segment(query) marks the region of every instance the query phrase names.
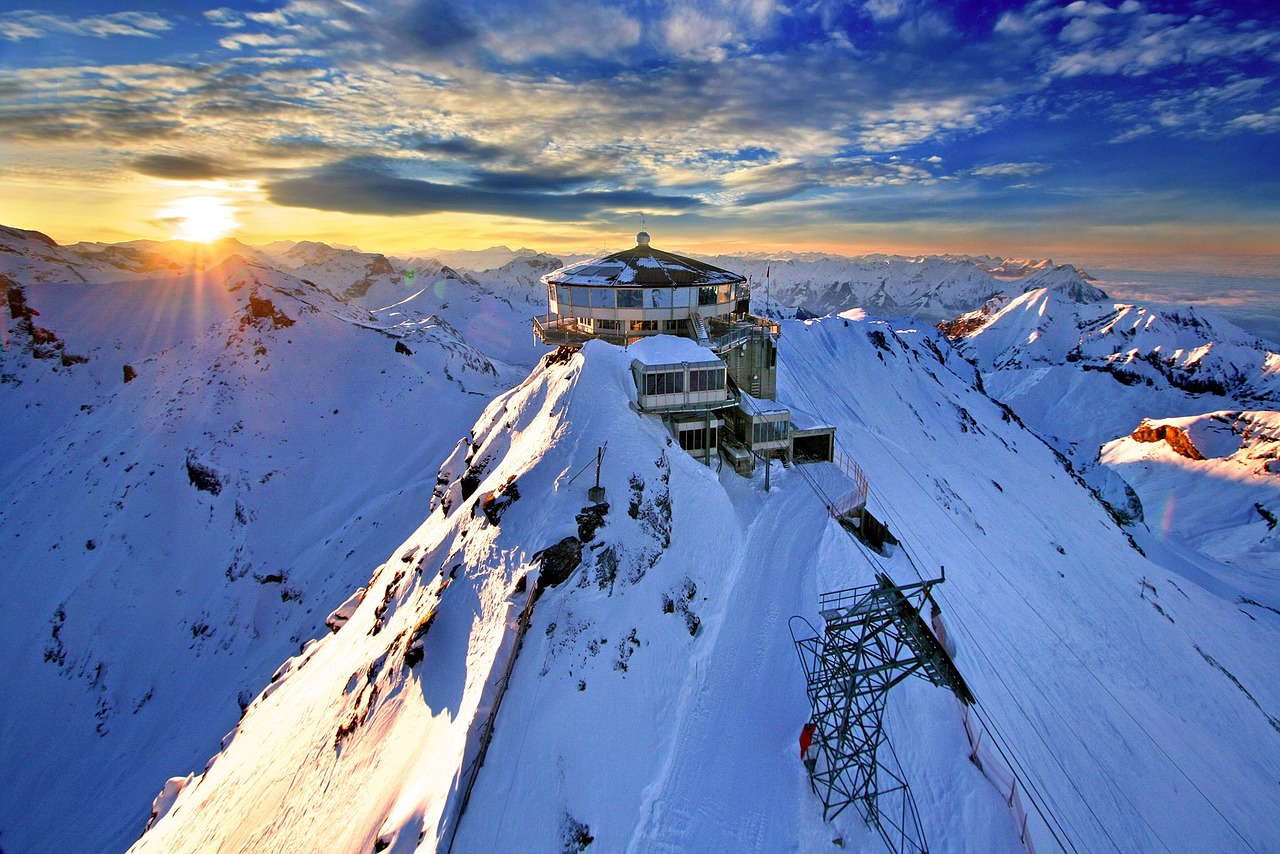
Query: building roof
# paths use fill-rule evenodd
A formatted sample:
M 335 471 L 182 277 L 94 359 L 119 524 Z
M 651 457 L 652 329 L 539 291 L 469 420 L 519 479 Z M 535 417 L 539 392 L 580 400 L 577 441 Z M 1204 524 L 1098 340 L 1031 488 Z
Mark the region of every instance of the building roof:
M 666 286 L 689 287 L 740 283 L 745 281 L 743 276 L 688 257 L 655 249 L 649 243 L 649 234 L 641 231 L 637 236 L 637 244 L 634 248 L 567 266 L 542 277 L 542 282 L 553 284 L 599 286 Z
M 722 360 L 711 350 L 689 339 L 665 334 L 660 334 L 643 338 L 628 345 L 627 350 L 636 361 L 649 366 L 686 363 L 693 365 L 723 364 Z

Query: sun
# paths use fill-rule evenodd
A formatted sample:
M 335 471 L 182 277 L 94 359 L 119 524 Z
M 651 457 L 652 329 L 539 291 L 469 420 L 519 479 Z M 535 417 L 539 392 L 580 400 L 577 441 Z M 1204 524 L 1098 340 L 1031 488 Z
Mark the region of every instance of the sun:
M 163 210 L 161 215 L 176 225 L 175 239 L 193 242 L 208 243 L 226 236 L 237 227 L 233 209 L 225 199 L 213 196 L 193 196 L 177 200 Z

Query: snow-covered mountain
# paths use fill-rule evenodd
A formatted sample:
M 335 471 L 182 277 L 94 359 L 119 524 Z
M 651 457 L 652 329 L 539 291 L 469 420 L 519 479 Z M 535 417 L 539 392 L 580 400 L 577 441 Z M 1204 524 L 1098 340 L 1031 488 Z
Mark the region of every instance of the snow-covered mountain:
M 1091 284 L 1087 275 L 1073 265 L 1054 265 L 1052 261 L 1030 261 L 949 255 L 911 257 L 876 255 L 854 257 L 811 255 L 790 258 L 721 256 L 709 259 L 712 263 L 741 272 L 752 280 L 754 307 L 776 317 L 819 316 L 857 306 L 878 314 L 907 314 L 933 323 L 973 309 L 996 295 L 1015 296 L 1030 290 L 1048 288 L 1080 303 L 1106 300 L 1106 294 Z
M 1280 564 L 1280 538 L 1276 531 L 1280 496 L 1280 413 L 1269 411 L 1220 411 L 1197 415 L 1144 421 L 1131 433 L 1105 444 L 1098 455 L 1101 463 L 1124 478 L 1141 498 L 1148 526 L 1164 537 L 1176 532 L 1200 552 L 1234 567 L 1233 581 L 1244 590 L 1241 595 L 1270 602 L 1276 595 L 1276 571 Z
M 8 609 L 0 628 L 5 711 L 0 748 L 7 784 L 0 800 L 0 844 L 7 852 L 123 850 L 142 831 L 157 784 L 176 767 L 199 765 L 284 658 L 320 632 L 328 610 L 368 580 L 368 568 L 412 530 L 428 508 L 438 460 L 493 396 L 525 374 L 478 351 L 443 316 L 442 302 L 431 288 L 404 292 L 398 305 L 373 311 L 285 273 L 232 257 L 220 265 L 132 282 L 58 283 L 55 263 L 24 255 L 5 275 L 6 309 L 0 377 L 5 455 L 0 464 L 5 489 L 0 509 L 0 582 Z M 469 319 L 511 311 L 502 301 L 477 295 L 464 309 Z M 525 322 L 523 310 L 503 327 Z
M 408 254 L 412 257 L 425 258 L 433 258 L 442 264 L 475 272 L 483 272 L 500 268 L 523 257 L 528 257 L 540 254 L 536 250 L 525 248 L 513 250 L 506 246 L 494 246 L 481 250 L 456 250 L 436 248 L 420 249 Z
M 24 283 L 53 282 L 103 282 L 155 278 L 191 270 L 202 270 L 217 265 L 234 254 L 256 263 L 265 260 L 262 253 L 231 238 L 223 239 L 207 244 L 194 244 L 181 241 L 162 242 L 141 240 L 117 244 L 83 243 L 61 246 L 44 234 L 0 225 L 0 273 Z
M 960 352 L 980 369 L 985 389 L 1071 458 L 1084 477 L 1125 517 L 1162 539 L 1188 544 L 1202 581 L 1245 598 L 1272 598 L 1280 576 L 1280 558 L 1273 533 L 1280 508 L 1280 486 L 1272 459 L 1271 427 L 1280 417 L 1280 357 L 1269 344 L 1207 310 L 1191 307 L 1164 309 L 1117 303 L 1080 303 L 1043 289 L 1011 300 L 994 299 L 982 308 L 940 325 L 953 337 Z
M 284 665 L 206 772 L 192 778 L 135 851 L 310 848 L 320 841 L 338 850 L 827 850 L 833 841 L 869 851 L 880 843 L 851 810 L 827 824 L 794 753 L 797 730 L 808 714 L 802 676 L 785 626 L 791 613 L 815 620 L 818 592 L 870 581 L 872 571 L 911 574 L 904 552 L 886 562 L 856 544 L 830 517 L 809 476 L 837 490 L 840 473 L 829 464 L 773 472 L 773 487 L 702 466 L 674 446 L 657 418 L 636 413 L 627 352 L 595 341 L 566 360 L 545 361 L 520 387 L 494 400 L 440 471 L 439 504 L 406 542 L 387 554 L 346 624 Z M 874 511 L 889 521 L 921 568 L 948 567 L 939 599 L 957 637 L 960 667 L 1052 813 L 1078 850 L 1272 846 L 1276 739 L 1275 614 L 1247 614 L 1141 555 L 1051 450 L 945 364 L 938 335 L 854 317 L 784 325 L 781 394 L 830 418 L 871 479 Z M 972 763 L 955 701 L 944 691 L 913 681 L 892 696 L 891 729 L 936 850 L 1019 850 L 1009 806 Z M 607 511 L 589 507 L 583 480 L 570 482 L 606 441 Z M 482 766 L 470 779 L 500 683 L 508 683 Z M 513 628 L 532 591 L 545 585 L 520 645 Z M 1040 826 L 1036 849 L 1053 850 L 1053 837 Z
M 1002 370 L 975 368 L 929 327 L 854 313 L 782 326 L 779 397 L 837 426 L 840 445 L 871 477 L 871 508 L 906 545 L 887 559 L 868 552 L 826 516 L 825 497 L 850 485 L 834 465 L 774 466 L 770 484 L 703 467 L 678 449 L 658 420 L 635 411 L 629 353 L 598 342 L 549 360 L 531 338 L 527 318 L 546 309 L 539 277 L 555 260 L 530 254 L 481 275 L 436 262 L 293 242 L 235 252 L 151 243 L 152 263 L 96 245 L 61 247 L 31 232 L 0 231 L 6 307 L 0 382 L 8 456 L 0 462 L 0 593 L 12 607 L 0 625 L 5 725 L 0 731 L 0 844 L 5 852 L 142 850 L 750 850 L 880 849 L 853 809 L 826 823 L 796 756 L 796 735 L 810 711 L 786 619 L 796 613 L 816 623 L 817 594 L 889 573 L 903 582 L 945 564 L 947 581 L 934 591 L 982 715 L 1018 772 L 1036 851 L 1057 850 L 1059 835 L 1080 850 L 1268 850 L 1277 847 L 1280 706 L 1274 650 L 1280 629 L 1272 552 L 1213 537 L 1212 513 L 1243 507 L 1265 528 L 1266 516 L 1225 487 L 1211 510 L 1180 505 L 1206 529 L 1190 544 L 1114 518 L 1038 436 L 995 400 Z M 970 761 L 971 743 L 951 695 L 916 679 L 891 693 L 887 723 L 935 850 L 1019 851 L 1009 796 Z M 1234 400 L 1213 420 L 1178 423 L 1221 480 L 1268 475 L 1274 418 Z M 1163 477 L 1168 429 L 1154 442 L 1108 446 L 1108 465 L 1140 491 Z M 885 286 L 895 304 L 944 302 L 928 258 Z M 1051 264 L 966 259 L 1013 298 L 1036 275 L 1056 275 Z M 604 443 L 608 510 L 588 506 L 586 473 Z M 1129 392 L 1187 392 L 1076 370 Z M 541 584 L 518 655 L 514 626 Z M 991 296 L 974 273 L 970 309 Z M 161 818 L 139 839 L 158 791 Z M 1089 296 L 1051 291 L 1050 303 Z

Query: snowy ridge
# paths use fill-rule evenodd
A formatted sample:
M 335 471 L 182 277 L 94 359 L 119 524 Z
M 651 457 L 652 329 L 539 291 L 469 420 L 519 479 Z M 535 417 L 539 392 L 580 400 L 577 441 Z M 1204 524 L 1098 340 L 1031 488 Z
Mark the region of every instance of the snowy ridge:
M 633 412 L 627 353 L 595 341 L 567 362 L 541 366 L 521 387 L 495 400 L 440 473 L 437 509 L 375 573 L 362 603 L 341 630 L 309 648 L 272 692 L 251 707 L 230 745 L 135 850 L 193 850 L 205 844 L 310 847 L 320 839 L 341 849 L 432 850 L 454 830 L 452 809 L 522 598 L 518 581 L 536 568 L 570 573 L 539 599 L 466 814 L 456 828 L 455 849 L 604 850 L 826 850 L 834 837 L 869 846 L 874 838 L 852 811 L 825 825 L 795 754 L 795 735 L 808 713 L 785 618 L 796 612 L 816 621 L 817 592 L 865 582 L 878 564 L 827 517 L 822 500 L 796 471 L 775 470 L 773 488 L 705 468 L 672 446 L 658 421 Z M 1260 850 L 1275 842 L 1270 774 L 1280 750 L 1273 721 L 1280 702 L 1268 649 L 1280 633 L 1280 621 L 1249 616 L 1144 558 L 1050 449 L 944 364 L 945 343 L 935 335 L 853 316 L 785 327 L 782 390 L 838 424 L 844 445 L 872 477 L 872 510 L 888 520 L 921 566 L 948 565 L 948 583 L 938 591 L 965 675 L 1008 744 L 1016 745 L 1035 791 L 1079 849 L 1147 850 L 1183 842 L 1199 849 L 1239 835 Z M 894 690 L 889 723 L 936 850 L 1020 850 L 1004 798 L 972 767 L 955 701 L 945 692 L 913 680 Z M 568 483 L 606 439 L 609 510 L 597 528 L 586 513 L 582 480 Z M 887 565 L 895 575 L 912 571 L 901 554 Z M 1045 827 L 1036 844 L 1052 851 Z
M 68 285 L 9 282 L 7 300 L 17 288 L 30 326 L 56 336 L 58 347 L 41 359 L 30 331 L 6 311 L 0 387 L 6 414 L 0 579 L 11 610 L 0 626 L 3 684 L 24 688 L 6 693 L 0 749 L 13 798 L 0 798 L 0 839 L 6 851 L 121 851 L 141 832 L 157 783 L 179 767 L 197 768 L 278 666 L 303 641 L 324 631 L 323 616 L 369 578 L 369 567 L 419 523 L 428 506 L 440 449 L 457 439 L 492 396 L 522 375 L 480 353 L 438 316 L 435 295 L 421 295 L 388 312 L 369 311 L 283 273 L 232 257 L 215 268 L 143 282 Z
M 852 258 L 824 256 L 776 260 L 769 257 L 745 261 L 733 255 L 708 259 L 712 263 L 739 271 L 753 280 L 753 307 L 775 316 L 792 316 L 798 311 L 813 317 L 858 306 L 878 314 L 909 314 L 934 323 L 976 307 L 996 295 L 1016 296 L 1028 290 L 1050 288 L 1082 303 L 1107 299 L 1104 293 L 1089 283 L 1087 275 L 1072 265 L 961 256 L 928 256 L 912 257 L 874 255 Z
M 1052 261 L 996 258 L 985 256 L 946 255 L 909 257 L 878 254 L 850 257 L 818 253 L 781 252 L 691 256 L 717 266 L 743 274 L 753 282 L 753 308 L 775 317 L 794 316 L 799 311 L 812 317 L 860 306 L 876 313 L 905 313 L 935 322 L 969 310 L 996 295 L 1013 297 L 1030 290 L 1049 288 L 1079 302 L 1096 302 L 1107 298 L 1086 273 L 1071 264 L 1055 265 Z M 418 257 L 399 263 L 424 269 L 447 264 L 461 268 L 485 284 L 513 281 L 528 285 L 536 300 L 543 299 L 537 278 L 556 269 L 594 259 L 600 255 L 563 255 L 563 261 L 529 250 L 512 251 L 501 247 L 475 253 L 426 250 Z

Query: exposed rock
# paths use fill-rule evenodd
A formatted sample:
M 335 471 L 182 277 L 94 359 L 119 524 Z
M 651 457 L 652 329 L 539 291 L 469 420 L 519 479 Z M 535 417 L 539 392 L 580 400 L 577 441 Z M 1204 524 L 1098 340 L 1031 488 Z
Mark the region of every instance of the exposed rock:
M 411 669 L 421 662 L 425 656 L 425 638 L 437 614 L 437 610 L 433 607 L 428 614 L 419 622 L 410 635 L 407 642 L 404 655 L 404 663 L 407 668 Z
M 597 530 L 605 524 L 605 518 L 609 510 L 609 503 L 601 503 L 585 507 L 576 517 L 578 528 L 578 538 L 584 543 L 589 543 L 594 537 Z
M 541 551 L 534 555 L 534 560 L 540 560 L 542 568 L 538 580 L 538 590 L 556 586 L 566 580 L 581 563 L 583 543 L 575 537 L 570 536 L 563 539 L 558 543 Z
M 276 308 L 273 302 L 267 298 L 261 298 L 251 294 L 249 300 L 250 318 L 254 320 L 269 320 L 274 329 L 284 328 L 294 325 L 295 321 Z
M 136 369 L 132 365 L 126 364 L 123 367 L 123 382 L 127 384 L 138 376 Z
M 580 348 L 575 346 L 561 345 L 554 351 L 546 355 L 543 360 L 544 366 L 549 367 L 559 364 L 567 364 L 573 356 Z
M 362 587 L 356 591 L 345 601 L 326 617 L 325 624 L 334 634 L 347 623 L 362 601 L 366 593 L 366 588 Z
M 1167 424 L 1153 425 L 1145 420 L 1132 434 L 1133 440 L 1141 442 L 1152 442 L 1165 441 L 1174 452 L 1193 460 L 1204 460 L 1205 458 L 1195 446 L 1186 432 L 1176 426 Z
M 489 524 L 496 526 L 500 524 L 501 518 L 512 503 L 520 498 L 520 493 L 514 475 L 509 477 L 498 489 L 488 494 L 479 505 Z
M 190 481 L 197 489 L 208 492 L 215 496 L 219 494 L 222 488 L 221 479 L 213 468 L 198 461 L 189 455 L 185 462 L 187 472 Z

